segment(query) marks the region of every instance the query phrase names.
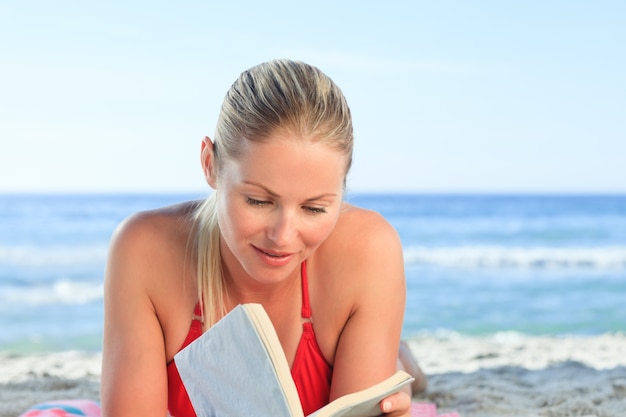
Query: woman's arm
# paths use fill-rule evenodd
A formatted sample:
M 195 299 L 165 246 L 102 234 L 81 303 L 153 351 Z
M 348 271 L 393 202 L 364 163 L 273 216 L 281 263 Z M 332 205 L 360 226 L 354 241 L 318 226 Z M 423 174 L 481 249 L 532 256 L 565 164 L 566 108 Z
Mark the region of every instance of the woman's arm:
M 397 370 L 398 353 L 405 307 L 406 292 L 402 246 L 398 234 L 389 223 L 376 213 L 357 209 L 351 220 L 342 232 L 349 237 L 342 245 L 347 255 L 342 257 L 348 269 L 342 276 L 348 277 L 345 287 L 353 306 L 341 333 L 335 354 L 332 386 L 331 387 L 331 400 L 350 392 L 365 388 L 390 376 Z M 390 397 L 392 415 L 408 415 L 410 399 L 407 393 Z
M 167 391 L 166 362 L 163 333 L 150 294 L 151 283 L 159 272 L 154 270 L 158 253 L 154 237 L 157 232 L 146 215 L 136 215 L 122 224 L 115 233 L 110 248 L 105 277 L 105 311 L 101 394 L 103 417 L 122 417 L 126 416 L 141 417 L 165 416 L 167 412 Z

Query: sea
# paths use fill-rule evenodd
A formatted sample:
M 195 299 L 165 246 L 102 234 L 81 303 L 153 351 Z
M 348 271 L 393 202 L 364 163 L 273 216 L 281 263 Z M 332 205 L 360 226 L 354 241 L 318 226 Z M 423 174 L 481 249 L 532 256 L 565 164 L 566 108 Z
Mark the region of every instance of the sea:
M 403 245 L 407 290 L 407 298 L 403 337 L 430 335 L 488 336 L 503 333 L 525 335 L 594 335 L 626 332 L 626 195 L 384 194 L 349 193 L 346 198 L 351 203 L 380 212 L 397 229 Z M 131 213 L 205 196 L 189 194 L 1 194 L 0 199 L 0 351 L 22 353 L 51 352 L 67 350 L 99 351 L 101 347 L 103 314 L 103 278 L 109 241 L 116 226 Z

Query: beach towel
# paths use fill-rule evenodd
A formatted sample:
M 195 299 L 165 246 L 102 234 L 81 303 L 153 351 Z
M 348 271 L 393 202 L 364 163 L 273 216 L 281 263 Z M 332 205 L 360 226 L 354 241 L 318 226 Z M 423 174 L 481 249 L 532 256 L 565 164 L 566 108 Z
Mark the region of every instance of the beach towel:
M 61 401 L 50 401 L 38 404 L 34 406 L 19 416 L 20 417 L 101 417 L 101 411 L 98 403 L 90 400 L 65 400 Z
M 64 401 L 51 401 L 39 404 L 31 408 L 18 417 L 101 417 L 101 411 L 98 403 L 90 400 L 68 400 Z M 423 402 L 413 402 L 411 405 L 411 417 L 460 417 L 459 413 L 453 412 L 441 414 L 437 414 L 437 408 L 435 404 Z
M 441 414 L 437 414 L 437 409 L 436 405 L 432 403 L 420 402 L 411 402 L 411 417 L 461 417 L 457 412 L 452 412 Z

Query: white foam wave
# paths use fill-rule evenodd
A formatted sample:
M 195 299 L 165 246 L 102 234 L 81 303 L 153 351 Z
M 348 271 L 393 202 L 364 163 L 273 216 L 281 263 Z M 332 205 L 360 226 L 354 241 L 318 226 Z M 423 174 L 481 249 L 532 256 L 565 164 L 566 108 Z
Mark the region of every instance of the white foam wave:
M 39 305 L 60 304 L 84 304 L 102 299 L 104 291 L 102 282 L 84 282 L 65 280 L 60 280 L 50 284 L 24 287 L 16 286 L 3 287 L 0 293 L 0 303 L 5 304 Z
M 416 247 L 405 248 L 405 261 L 409 264 L 429 264 L 468 268 L 507 268 L 530 269 L 550 269 L 583 268 L 605 270 L 626 269 L 626 246 L 596 247 L 518 247 L 484 246 L 436 247 Z
M 56 246 L 52 247 L 32 246 L 0 246 L 0 264 L 20 266 L 40 267 L 59 266 L 70 266 L 80 264 L 100 264 L 106 261 L 107 247 L 103 245 L 88 246 Z

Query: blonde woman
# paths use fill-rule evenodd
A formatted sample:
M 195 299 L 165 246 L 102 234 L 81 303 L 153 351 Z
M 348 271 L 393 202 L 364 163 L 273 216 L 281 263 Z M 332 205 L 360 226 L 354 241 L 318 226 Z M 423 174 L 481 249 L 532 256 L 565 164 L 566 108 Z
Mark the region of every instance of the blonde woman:
M 401 243 L 395 230 L 379 214 L 350 205 L 343 200 L 345 183 L 352 157 L 353 133 L 350 112 L 343 94 L 330 78 L 313 66 L 294 61 L 278 60 L 264 63 L 242 73 L 226 94 L 213 140 L 205 137 L 201 146 L 201 165 L 208 185 L 214 190 L 205 202 L 194 201 L 133 215 L 121 224 L 113 237 L 106 272 L 102 391 L 103 417 L 165 416 L 186 417 L 195 415 L 173 362 L 174 355 L 199 336 L 239 303 L 262 303 L 273 323 L 287 357 L 306 415 L 338 397 L 376 383 L 396 372 L 405 299 L 405 283 Z M 403 391 L 381 401 L 381 412 L 394 416 L 409 415 L 410 396 Z

